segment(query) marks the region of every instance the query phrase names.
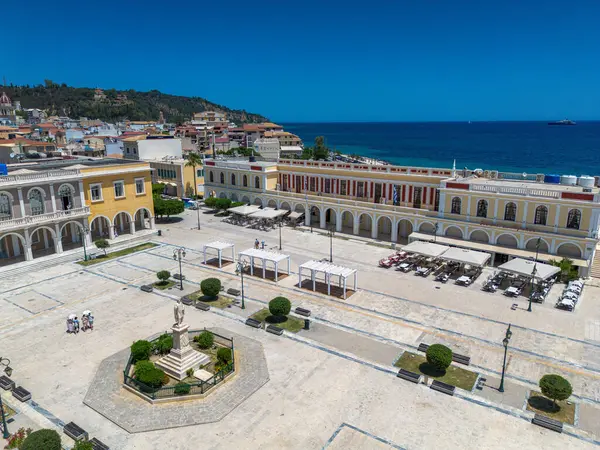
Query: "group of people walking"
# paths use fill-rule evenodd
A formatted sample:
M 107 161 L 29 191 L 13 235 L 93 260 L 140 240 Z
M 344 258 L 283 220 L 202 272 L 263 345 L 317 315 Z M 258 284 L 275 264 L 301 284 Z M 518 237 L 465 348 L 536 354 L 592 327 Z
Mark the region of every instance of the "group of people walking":
M 83 312 L 81 320 L 81 325 L 78 317 L 74 314 L 70 314 L 67 319 L 67 333 L 71 334 L 75 334 L 81 331 L 93 330 L 94 318 L 91 311 L 87 310 Z
M 265 249 L 265 240 L 262 240 L 260 243 L 258 239 L 256 239 L 254 244 L 254 248 L 257 249 L 262 248 L 260 249 Z

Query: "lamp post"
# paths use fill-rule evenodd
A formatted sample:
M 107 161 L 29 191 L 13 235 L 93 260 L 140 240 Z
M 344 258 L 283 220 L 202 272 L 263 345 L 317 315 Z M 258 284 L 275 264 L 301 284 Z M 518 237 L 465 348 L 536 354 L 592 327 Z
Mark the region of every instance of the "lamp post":
M 504 392 L 504 382 L 506 363 L 507 350 L 510 339 L 512 335 L 512 331 L 510 330 L 511 326 L 511 324 L 509 324 L 508 328 L 507 328 L 505 337 L 502 342 L 503 342 L 504 350 L 504 355 L 502 371 L 501 381 L 499 389 L 499 392 Z
M 314 206 L 311 206 L 310 208 L 310 212 L 309 216 L 310 220 L 310 229 L 311 233 L 313 233 L 312 216 L 312 215 L 314 211 Z
M 439 227 L 439 223 L 436 222 L 434 228 L 434 243 L 436 242 L 437 234 Z
M 279 249 L 281 252 L 282 248 L 282 229 L 283 225 L 282 220 L 280 220 L 278 225 L 279 227 Z
M 84 261 L 88 260 L 87 256 L 86 245 L 86 240 L 87 234 L 90 230 L 89 229 L 84 227 L 80 227 L 79 230 L 79 236 L 82 241 L 83 245 L 84 253 Z
M 243 261 L 239 260 L 236 266 L 236 274 L 240 274 L 241 278 L 241 288 L 242 304 L 240 308 L 245 309 L 244 285 L 244 279 L 243 275 L 244 271 L 248 264 L 246 261 Z
M 328 231 L 328 235 L 330 239 L 330 258 L 329 262 L 332 263 L 332 248 L 333 238 L 335 234 L 335 231 L 334 226 L 332 223 L 329 227 Z
M 10 433 L 8 431 L 6 419 L 3 405 L 2 400 L 0 394 L 0 412 L 2 419 L 3 438 L 7 440 L 10 436 Z M 0 364 L 5 366 L 4 372 L 10 377 L 12 373 L 12 369 L 10 366 L 10 361 L 8 358 L 4 358 L 0 357 Z
M 178 248 L 174 250 L 173 257 L 174 260 L 179 261 L 179 266 L 180 272 L 179 271 L 180 278 L 179 276 L 180 282 L 180 290 L 183 290 L 183 283 L 182 264 L 182 260 L 186 255 L 185 249 L 183 248 Z
M 528 312 L 532 312 L 532 299 L 534 291 L 533 290 L 534 285 L 534 281 L 537 270 L 537 262 L 540 244 L 541 244 L 541 238 L 537 238 L 536 249 L 536 253 L 534 265 L 532 272 L 531 281 L 529 300 Z

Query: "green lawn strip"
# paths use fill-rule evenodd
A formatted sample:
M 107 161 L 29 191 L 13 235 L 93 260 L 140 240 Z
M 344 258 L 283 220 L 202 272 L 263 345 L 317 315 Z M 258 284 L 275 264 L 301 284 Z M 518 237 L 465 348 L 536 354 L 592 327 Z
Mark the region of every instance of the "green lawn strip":
M 157 282 L 153 284 L 153 287 L 156 288 L 160 290 L 165 290 L 170 288 L 174 286 L 175 284 L 175 282 L 171 280 L 168 280 L 164 282 L 162 281 Z
M 283 329 L 291 332 L 296 333 L 301 330 L 304 326 L 304 320 L 296 318 L 292 316 L 288 316 L 284 322 L 279 322 L 270 314 L 269 310 L 265 308 L 252 315 L 251 318 L 255 319 L 261 322 L 265 322 L 269 324 L 272 324 Z
M 133 253 L 155 247 L 159 244 L 152 243 L 148 243 L 140 244 L 132 247 L 109 253 L 106 255 L 102 254 L 97 256 L 95 259 L 91 259 L 87 261 L 78 261 L 77 263 L 83 266 L 88 266 L 106 261 Z
M 566 401 L 557 401 L 556 404 L 560 409 L 555 410 L 552 400 L 547 398 L 539 392 L 531 391 L 530 396 L 527 402 L 527 410 L 532 411 L 539 414 L 561 422 L 573 425 L 574 424 L 575 410 L 575 405 L 572 401 L 569 405 Z
M 227 307 L 233 303 L 233 299 L 228 297 L 222 296 L 220 295 L 216 297 L 216 299 L 209 298 L 203 295 L 201 290 L 199 290 L 187 296 L 195 301 L 199 301 L 205 303 L 213 307 L 223 309 Z
M 395 364 L 395 366 L 416 373 L 420 373 L 434 379 L 457 387 L 469 391 L 472 389 L 476 381 L 478 374 L 474 372 L 452 365 L 448 368 L 444 374 L 441 374 L 429 365 L 425 357 L 420 355 L 409 352 L 404 352 L 400 358 Z

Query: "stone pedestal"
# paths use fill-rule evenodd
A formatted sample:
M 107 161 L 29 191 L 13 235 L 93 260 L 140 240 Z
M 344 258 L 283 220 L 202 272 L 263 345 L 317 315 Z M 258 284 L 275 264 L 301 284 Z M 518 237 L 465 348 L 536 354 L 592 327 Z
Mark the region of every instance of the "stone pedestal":
M 210 360 L 209 356 L 203 354 L 193 349 L 189 344 L 189 340 L 188 333 L 189 325 L 185 324 L 176 324 L 172 326 L 173 340 L 173 347 L 168 355 L 157 361 L 155 365 L 161 369 L 170 376 L 178 380 L 186 378 L 186 371 L 191 368 L 197 369 L 202 365 L 207 364 Z

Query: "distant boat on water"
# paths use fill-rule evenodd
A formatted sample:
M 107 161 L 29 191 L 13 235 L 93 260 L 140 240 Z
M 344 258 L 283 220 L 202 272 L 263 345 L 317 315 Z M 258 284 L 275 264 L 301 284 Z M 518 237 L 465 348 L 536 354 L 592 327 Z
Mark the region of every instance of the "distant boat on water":
M 566 119 L 562 120 L 553 122 L 549 122 L 548 125 L 561 125 L 565 126 L 570 125 L 576 125 L 576 122 L 573 121 L 568 119 Z

